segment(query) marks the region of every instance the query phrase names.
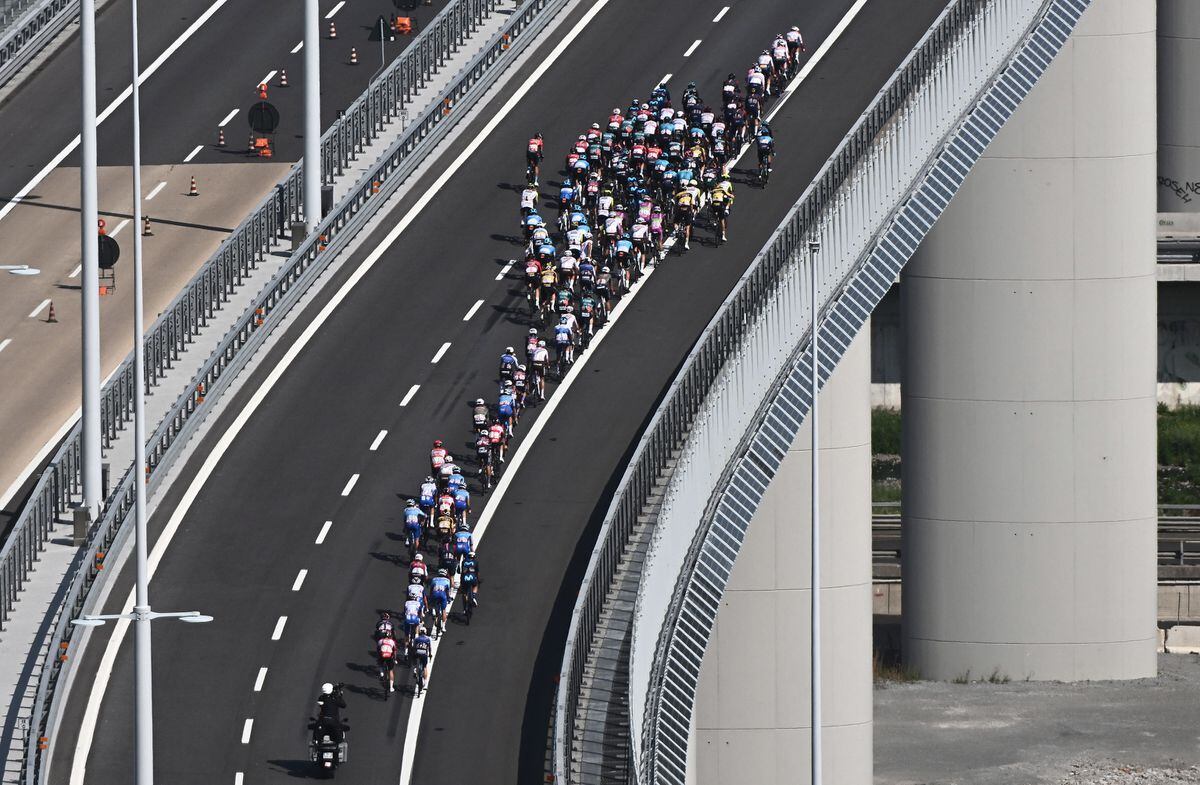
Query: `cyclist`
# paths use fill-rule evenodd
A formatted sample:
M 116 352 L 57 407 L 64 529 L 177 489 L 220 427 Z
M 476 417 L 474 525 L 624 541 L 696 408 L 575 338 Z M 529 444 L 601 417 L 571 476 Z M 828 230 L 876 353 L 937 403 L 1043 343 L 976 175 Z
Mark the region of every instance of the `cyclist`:
M 404 524 L 406 543 L 410 548 L 410 554 L 420 552 L 423 524 L 429 517 L 418 507 L 416 502 L 410 499 L 406 503 L 404 511 Z
M 376 639 L 376 652 L 379 668 L 379 673 L 381 680 L 386 677 L 388 684 L 388 692 L 394 692 L 394 669 L 398 646 L 390 631 L 383 636 Z
M 404 612 L 405 639 L 406 647 L 411 656 L 414 637 L 420 624 L 425 611 L 424 603 L 423 599 L 409 599 L 405 601 Z
M 426 477 L 424 482 L 420 486 L 418 503 L 421 510 L 425 515 L 427 520 L 431 518 L 433 514 L 436 502 L 437 488 L 437 484 L 433 476 L 431 475 Z
M 508 437 L 513 436 L 513 426 L 517 420 L 517 402 L 512 379 L 505 383 L 499 396 L 497 404 L 497 418 L 504 427 Z
M 447 570 L 439 569 L 436 576 L 430 581 L 430 589 L 431 605 L 434 618 L 434 629 L 439 632 L 444 632 L 449 606 L 451 585 Z
M 394 637 L 394 624 L 388 611 L 381 612 L 375 628 L 375 637 L 377 640 L 383 637 Z
M 560 317 L 559 324 L 555 327 L 556 361 L 560 374 L 564 374 L 567 366 L 573 361 L 573 347 L 575 336 L 566 314 Z
M 447 452 L 441 440 L 434 440 L 432 449 L 430 453 L 431 470 L 435 473 L 440 469 L 447 457 Z
M 448 486 L 449 480 L 454 474 L 459 473 L 459 468 L 453 461 L 452 456 L 447 455 L 446 459 L 439 471 L 438 476 L 439 488 L 445 490 Z
M 488 429 L 488 435 L 490 444 L 496 459 L 502 464 L 505 460 L 505 453 L 507 448 L 508 434 L 506 428 L 498 419 L 494 419 Z
M 428 669 L 432 651 L 432 642 L 428 635 L 424 625 L 420 625 L 417 629 L 410 648 L 414 662 L 414 672 L 419 673 L 420 677 L 415 689 L 416 697 L 420 697 L 423 685 L 428 685 Z
M 526 365 L 520 364 L 514 373 L 513 378 L 513 386 L 516 398 L 516 416 L 519 416 L 520 411 L 524 409 L 526 405 L 526 398 L 528 386 L 528 374 Z
M 518 363 L 514 348 L 508 345 L 499 360 L 499 377 L 501 381 L 511 379 L 512 373 L 515 369 Z
M 800 31 L 798 26 L 794 26 L 784 35 L 794 65 L 799 65 L 799 54 L 806 52 L 806 48 Z
M 543 148 L 544 144 L 542 135 L 539 131 L 529 141 L 527 147 L 527 181 L 532 186 L 537 186 L 540 173 L 540 163 L 543 157 Z
M 719 241 L 727 241 L 727 219 L 734 201 L 733 186 L 731 181 L 726 178 L 718 182 L 713 188 L 710 194 L 711 209 L 716 220 L 717 233 Z
M 681 181 L 681 186 L 675 195 L 677 232 L 683 237 L 683 249 L 688 250 L 696 207 L 695 196 L 692 191 L 687 185 L 687 181 Z
M 545 383 L 545 378 L 549 363 L 549 353 L 544 339 L 539 339 L 537 344 L 531 356 L 531 365 L 534 371 L 534 377 L 535 387 L 539 400 L 545 400 L 546 396 Z
M 472 428 L 478 428 L 484 426 L 488 421 L 490 414 L 489 410 L 483 398 L 477 398 L 472 403 Z
M 455 534 L 455 552 L 460 560 L 473 550 L 473 537 L 469 527 L 464 524 L 459 526 Z
M 405 601 L 412 600 L 416 600 L 423 603 L 425 591 L 422 579 L 416 576 L 412 576 L 406 589 Z
M 487 429 L 483 429 L 478 432 L 476 443 L 476 453 L 479 466 L 479 475 L 482 479 L 485 490 L 490 489 L 494 476 L 494 464 L 492 460 L 492 448 Z
M 772 169 L 775 144 L 771 131 L 766 122 L 761 122 L 756 138 L 756 145 L 759 163 L 759 179 L 765 185 Z
M 536 211 L 538 196 L 538 190 L 531 185 L 527 185 L 521 194 L 521 213 L 523 218 L 526 217 Z
M 479 564 L 475 551 L 471 550 L 463 558 L 460 567 L 461 583 L 465 618 L 469 625 L 473 607 L 478 605 L 478 591 L 480 580 Z
M 465 522 L 471 510 L 470 498 L 470 494 L 466 487 L 459 487 L 454 492 L 454 506 L 457 520 L 461 522 Z
M 413 557 L 409 567 L 409 575 L 410 583 L 415 579 L 424 585 L 428 578 L 428 567 L 425 563 L 423 554 L 418 552 Z

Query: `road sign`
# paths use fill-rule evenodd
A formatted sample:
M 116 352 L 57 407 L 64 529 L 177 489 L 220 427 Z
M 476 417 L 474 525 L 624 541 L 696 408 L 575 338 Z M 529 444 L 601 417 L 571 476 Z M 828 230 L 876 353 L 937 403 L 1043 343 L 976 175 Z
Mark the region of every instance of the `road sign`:
M 112 237 L 108 235 L 100 235 L 98 239 L 99 241 L 99 267 L 103 269 L 112 269 L 118 260 L 120 255 L 120 248 L 118 242 Z
M 267 101 L 259 101 L 249 109 L 247 117 L 251 131 L 261 134 L 274 134 L 279 125 L 280 119 L 279 110 Z

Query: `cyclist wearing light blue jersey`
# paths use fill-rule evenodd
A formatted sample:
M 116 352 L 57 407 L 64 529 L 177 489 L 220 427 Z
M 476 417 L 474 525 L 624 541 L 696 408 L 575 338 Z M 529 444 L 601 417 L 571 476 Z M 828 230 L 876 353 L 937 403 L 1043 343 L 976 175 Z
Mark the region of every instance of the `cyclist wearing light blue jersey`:
M 435 619 L 435 630 L 444 631 L 450 602 L 451 583 L 448 575 L 448 571 L 444 569 L 439 569 L 437 575 L 430 581 L 430 603 Z
M 404 510 L 404 523 L 406 539 L 410 547 L 414 552 L 420 550 L 423 524 L 428 517 L 417 505 L 415 501 L 409 499 Z

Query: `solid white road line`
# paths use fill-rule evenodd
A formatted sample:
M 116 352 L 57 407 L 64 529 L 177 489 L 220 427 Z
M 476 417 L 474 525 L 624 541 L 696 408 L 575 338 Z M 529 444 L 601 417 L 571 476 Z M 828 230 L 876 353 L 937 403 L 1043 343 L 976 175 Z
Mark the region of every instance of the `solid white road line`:
M 243 772 L 236 772 L 235 775 L 234 785 L 244 785 L 244 776 Z
M 300 569 L 291 589 L 294 592 L 300 590 L 308 573 L 307 569 Z
M 253 718 L 246 718 L 242 732 L 241 741 L 242 744 L 248 744 L 250 740 L 253 723 Z
M 333 522 L 327 519 L 324 523 L 315 541 L 315 544 L 319 545 L 323 544 L 331 528 Z
M 701 43 L 701 39 L 696 39 L 689 47 L 685 52 L 683 56 L 686 57 L 690 57 L 696 49 Z
M 253 689 L 254 692 L 261 692 L 268 671 L 268 667 L 261 667 L 258 672 Z
M 673 75 L 673 73 L 666 73 L 659 81 L 659 85 L 663 85 L 667 84 Z
M 80 263 L 69 275 L 69 278 L 74 278 L 78 277 L 81 272 L 82 266 Z
M 357 472 L 350 477 L 341 493 L 341 496 L 345 497 L 349 495 L 357 482 L 360 476 Z
M 271 640 L 276 641 L 280 640 L 287 620 L 287 616 L 280 616 L 274 628 L 271 638 Z
M 787 87 L 781 99 L 767 116 L 768 121 L 774 117 L 788 97 L 805 79 L 831 48 L 867 2 L 867 0 L 857 0 L 854 4 L 837 24 L 829 36 L 824 40 L 802 68 L 798 75 Z
M 472 307 L 467 311 L 462 320 L 464 321 L 469 321 L 482 305 L 485 301 L 482 299 L 476 301 Z
M 0 352 L 2 352 L 8 345 L 12 343 L 12 339 L 11 338 L 0 341 Z
M 160 69 L 170 56 L 192 37 L 228 0 L 217 0 L 177 38 L 164 51 L 152 64 L 141 73 L 139 84 L 144 84 L 147 79 Z M 40 182 L 77 148 L 81 140 L 80 136 L 76 135 L 73 140 L 62 150 L 0 209 L 0 220 L 7 216 Z M 132 86 L 126 86 L 122 93 L 97 116 L 97 125 L 101 124 L 132 94 Z M 75 775 L 78 769 L 72 768 L 72 783 L 76 782 Z
M 108 233 L 110 237 L 115 237 L 131 222 L 130 219 L 124 219 L 118 223 L 116 227 L 109 232 Z
M 431 360 L 431 364 L 437 364 L 451 346 L 451 342 L 447 342 L 442 344 L 442 345 Z
M 203 145 L 197 145 L 183 160 L 184 163 L 190 162 L 203 148 Z
M 294 54 L 298 53 L 302 48 L 305 42 L 301 41 L 295 46 L 291 49 L 291 53 Z
M 370 451 L 377 451 L 379 446 L 387 435 L 388 431 L 386 429 L 380 431 L 373 441 L 370 447 Z
M 254 392 L 208 454 L 200 468 L 188 486 L 155 544 L 148 563 L 148 573 L 151 579 L 165 552 L 204 486 L 237 437 L 294 361 L 304 350 L 335 311 L 444 186 L 459 170 L 575 39 L 585 26 L 608 4 L 608 0 L 596 0 L 577 24 L 538 65 L 502 106 L 473 138 L 460 155 L 448 164 L 441 174 L 341 286 L 305 328 Z M 129 630 L 129 621 L 121 620 L 115 624 L 92 685 L 76 742 L 71 771 L 71 785 L 85 785 L 87 755 L 91 748 L 99 713 L 115 663 L 117 652 Z M 229 0 L 217 0 L 216 4 L 192 26 L 195 27 Z M 42 174 L 18 196 L 23 196 L 46 175 Z M 134 601 L 132 590 L 122 608 L 132 607 Z M 60 157 L 65 158 L 78 144 L 78 138 Z M 64 435 L 73 422 L 68 422 L 63 431 Z M 411 779 L 411 759 L 407 775 Z
M 239 111 L 239 108 L 234 108 L 228 113 L 218 125 L 220 127 L 224 127 L 236 117 Z
M 345 0 L 341 0 L 325 15 L 325 19 L 330 19 L 339 12 L 345 4 Z
M 399 405 L 403 407 L 407 406 L 408 404 L 420 388 L 420 384 L 413 384 L 403 398 Z
M 38 316 L 52 301 L 48 298 L 40 303 L 29 315 L 28 318 L 34 318 Z
M 149 201 L 153 199 L 166 187 L 167 183 L 166 181 L 160 181 L 144 198 L 145 201 Z
M 257 84 L 255 85 L 256 89 L 259 85 L 269 85 L 270 81 L 277 75 L 278 71 L 276 70 L 272 70 Z
M 730 8 L 729 6 L 724 6 L 712 20 L 713 23 L 717 23 L 729 12 Z
M 498 281 L 503 279 L 513 267 L 515 263 L 515 260 L 510 260 L 494 278 Z

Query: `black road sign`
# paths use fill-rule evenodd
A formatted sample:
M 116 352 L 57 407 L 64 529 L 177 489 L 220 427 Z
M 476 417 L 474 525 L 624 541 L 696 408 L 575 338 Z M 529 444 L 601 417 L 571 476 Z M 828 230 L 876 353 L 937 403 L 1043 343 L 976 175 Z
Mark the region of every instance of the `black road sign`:
M 279 110 L 267 101 L 259 101 L 249 109 L 247 117 L 250 129 L 257 133 L 266 135 L 274 134 L 279 125 L 280 119 Z
M 120 255 L 120 248 L 118 243 L 113 237 L 106 235 L 100 235 L 98 239 L 99 241 L 99 267 L 103 269 L 112 269 L 118 260 Z

